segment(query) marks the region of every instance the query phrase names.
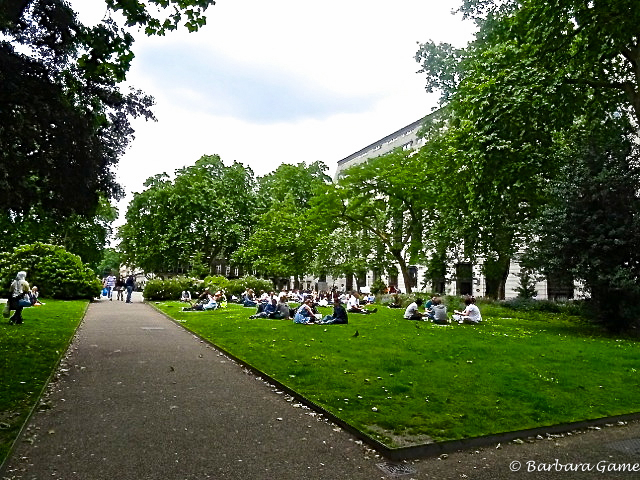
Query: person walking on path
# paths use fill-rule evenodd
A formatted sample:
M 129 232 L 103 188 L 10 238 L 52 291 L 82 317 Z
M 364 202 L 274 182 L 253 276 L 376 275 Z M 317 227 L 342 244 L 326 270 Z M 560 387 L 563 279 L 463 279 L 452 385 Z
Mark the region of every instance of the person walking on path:
M 127 303 L 131 303 L 131 298 L 133 290 L 135 286 L 135 282 L 134 278 L 132 274 L 130 274 L 127 278 L 125 282 L 125 286 L 127 291 L 126 302 Z
M 111 302 L 112 300 L 112 296 L 113 290 L 116 284 L 116 278 L 111 272 L 106 278 L 103 285 L 107 290 L 107 297 Z

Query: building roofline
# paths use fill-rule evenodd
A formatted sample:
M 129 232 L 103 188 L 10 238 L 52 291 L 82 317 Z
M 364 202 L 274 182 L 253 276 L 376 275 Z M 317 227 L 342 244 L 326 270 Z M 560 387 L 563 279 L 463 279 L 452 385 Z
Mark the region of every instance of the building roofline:
M 338 161 L 338 166 L 360 156 L 364 153 L 370 150 L 375 147 L 380 146 L 386 143 L 390 140 L 408 132 L 415 130 L 417 127 L 421 126 L 425 119 L 431 115 L 430 114 L 402 128 L 391 134 L 390 134 L 379 140 Z

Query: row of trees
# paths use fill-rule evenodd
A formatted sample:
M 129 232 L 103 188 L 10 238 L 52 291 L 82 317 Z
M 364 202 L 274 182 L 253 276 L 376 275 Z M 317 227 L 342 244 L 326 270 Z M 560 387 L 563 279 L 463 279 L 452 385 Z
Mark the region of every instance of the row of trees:
M 399 151 L 352 168 L 338 182 L 331 182 L 322 163 L 286 165 L 259 179 L 244 165 L 225 166 L 218 156 L 205 156 L 194 165 L 177 171 L 173 180 L 164 174 L 150 178 L 131 203 L 120 233 L 123 261 L 154 272 L 185 266 L 201 274 L 212 273 L 217 258 L 274 277 L 302 276 L 307 273 L 354 275 L 360 283 L 368 270 L 402 275 L 410 286 L 408 264 L 427 263 L 431 275 L 440 277 L 450 256 L 482 257 L 488 296 L 501 297 L 512 257 L 546 274 L 562 273 L 584 282 L 603 321 L 623 325 L 634 318 L 633 307 L 640 301 L 638 196 L 639 162 L 637 137 L 640 118 L 640 47 L 637 29 L 640 12 L 631 0 L 588 2 L 528 0 L 465 0 L 459 12 L 478 23 L 477 37 L 464 49 L 427 41 L 415 55 L 427 80 L 426 90 L 441 92 L 441 108 L 424 127 L 426 145 L 417 152 Z M 39 240 L 60 244 L 96 263 L 115 214 L 108 201 L 122 196 L 112 172 L 133 134 L 129 121 L 139 115 L 150 119 L 153 100 L 140 92 L 119 90 L 133 57 L 133 36 L 109 18 L 91 29 L 82 25 L 64 0 L 8 0 L 0 5 L 0 209 L 1 248 Z M 142 27 L 147 35 L 162 34 L 182 24 L 194 31 L 204 24 L 203 13 L 212 0 L 151 0 L 147 3 L 106 0 L 106 8 L 123 13 L 126 25 Z
M 583 281 L 592 298 L 593 308 L 603 322 L 623 326 L 638 316 L 631 311 L 640 299 L 640 253 L 638 125 L 640 121 L 640 48 L 637 30 L 640 12 L 631 0 L 588 2 L 528 0 L 485 1 L 466 0 L 459 11 L 479 24 L 475 40 L 460 50 L 447 44 L 423 43 L 415 56 L 427 80 L 426 90 L 441 92 L 441 108 L 425 126 L 426 145 L 417 152 L 398 151 L 352 168 L 334 184 L 323 175 L 324 166 L 284 166 L 257 181 L 257 190 L 244 197 L 252 208 L 237 211 L 234 221 L 221 220 L 219 224 L 233 239 L 216 241 L 231 261 L 273 276 L 334 273 L 361 276 L 368 270 L 391 271 L 396 267 L 408 283 L 408 264 L 415 262 L 427 264 L 432 275 L 441 275 L 449 257 L 482 258 L 488 296 L 502 297 L 510 263 L 515 256 L 525 265 L 548 275 L 556 274 Z M 201 251 L 193 239 L 189 256 Z M 212 251 L 202 249 L 202 258 L 210 260 Z M 132 235 L 123 230 L 125 245 Z M 199 224 L 198 214 L 190 219 Z

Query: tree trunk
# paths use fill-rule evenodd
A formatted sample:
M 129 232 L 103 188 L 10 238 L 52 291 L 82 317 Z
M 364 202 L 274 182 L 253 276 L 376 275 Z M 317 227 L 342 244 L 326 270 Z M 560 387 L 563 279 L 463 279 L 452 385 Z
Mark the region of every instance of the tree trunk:
M 396 251 L 391 252 L 394 257 L 395 257 L 399 264 L 401 273 L 403 277 L 405 288 L 405 293 L 412 293 L 412 281 L 411 277 L 409 273 L 409 269 L 406 261 L 400 252 Z
M 510 263 L 510 256 L 502 255 L 495 259 L 486 260 L 483 266 L 483 272 L 485 276 L 486 286 L 486 290 L 485 295 L 490 298 L 497 299 L 505 299 L 505 284 L 509 273 Z

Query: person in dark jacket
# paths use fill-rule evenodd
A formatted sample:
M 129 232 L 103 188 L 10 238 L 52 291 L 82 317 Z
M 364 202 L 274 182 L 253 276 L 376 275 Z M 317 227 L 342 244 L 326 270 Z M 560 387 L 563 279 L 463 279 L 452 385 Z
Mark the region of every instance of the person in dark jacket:
M 346 310 L 338 298 L 334 298 L 334 307 L 332 315 L 328 315 L 323 318 L 320 323 L 323 324 L 348 324 L 348 315 Z

